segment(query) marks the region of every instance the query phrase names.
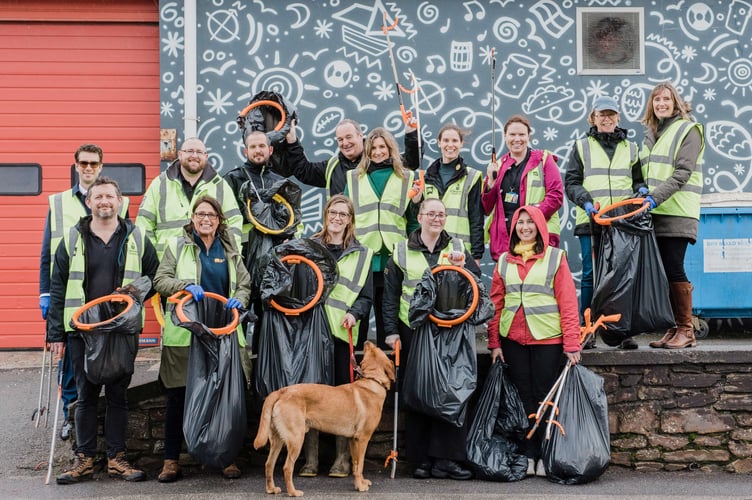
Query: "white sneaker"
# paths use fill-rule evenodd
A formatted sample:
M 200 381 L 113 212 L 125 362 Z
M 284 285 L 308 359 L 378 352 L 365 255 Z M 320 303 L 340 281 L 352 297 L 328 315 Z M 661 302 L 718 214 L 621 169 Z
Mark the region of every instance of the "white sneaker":
M 547 476 L 544 464 L 542 459 L 538 460 L 536 469 L 535 470 L 535 475 L 539 477 L 545 477 Z M 529 466 L 528 471 L 531 470 Z
M 535 463 L 534 459 L 530 458 L 528 458 L 528 466 L 526 474 L 526 476 L 534 476 L 535 474 Z

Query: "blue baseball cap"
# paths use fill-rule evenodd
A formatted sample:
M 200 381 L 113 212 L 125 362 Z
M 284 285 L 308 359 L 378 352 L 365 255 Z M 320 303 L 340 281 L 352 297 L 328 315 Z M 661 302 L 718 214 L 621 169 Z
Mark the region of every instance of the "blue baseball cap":
M 593 103 L 593 107 L 594 111 L 601 111 L 610 110 L 619 113 L 618 105 L 617 101 L 613 97 L 603 95 L 595 99 Z

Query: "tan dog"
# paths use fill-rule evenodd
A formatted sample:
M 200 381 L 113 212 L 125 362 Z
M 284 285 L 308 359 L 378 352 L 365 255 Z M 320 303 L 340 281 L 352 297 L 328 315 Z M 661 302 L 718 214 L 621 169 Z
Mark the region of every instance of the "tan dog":
M 301 450 L 306 432 L 310 429 L 316 429 L 323 432 L 350 438 L 350 448 L 355 489 L 359 491 L 368 491 L 372 481 L 363 478 L 364 457 L 369 440 L 380 422 L 383 404 L 388 390 L 395 377 L 394 365 L 384 352 L 371 342 L 365 342 L 364 356 L 360 366 L 362 376 L 353 383 L 337 386 L 317 384 L 297 384 L 280 389 L 270 394 L 264 403 L 258 432 L 253 445 L 257 450 L 270 441 L 270 451 L 265 465 L 266 493 L 280 493 L 282 489 L 275 485 L 273 474 L 276 462 L 283 445 L 287 447 L 287 457 L 283 468 L 285 484 L 289 496 L 302 496 L 304 492 L 295 489 L 293 482 L 293 468 Z

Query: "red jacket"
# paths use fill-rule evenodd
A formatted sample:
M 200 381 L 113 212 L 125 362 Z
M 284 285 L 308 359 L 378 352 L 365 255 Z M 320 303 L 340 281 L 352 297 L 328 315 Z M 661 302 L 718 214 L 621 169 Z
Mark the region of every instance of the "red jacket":
M 542 340 L 536 340 L 532 335 L 528 327 L 525 316 L 524 306 L 518 309 L 512 322 L 509 333 L 507 338 L 522 345 L 539 344 L 559 344 L 564 343 L 564 352 L 576 352 L 581 350 L 579 339 L 580 331 L 578 312 L 578 303 L 574 282 L 566 258 L 563 258 L 554 279 L 554 292 L 559 308 L 563 336 Z M 535 223 L 544 243 L 544 251 L 535 255 L 524 262 L 520 256 L 507 253 L 505 257 L 510 264 L 516 264 L 517 270 L 521 279 L 525 278 L 527 274 L 536 261 L 544 256 L 545 250 L 548 246 L 549 236 L 544 217 L 541 211 L 535 207 L 525 206 L 518 209 L 514 214 L 511 227 L 514 228 L 521 211 L 527 211 Z M 501 313 L 504 307 L 505 289 L 504 279 L 500 276 L 496 265 L 493 273 L 490 296 L 495 306 L 495 315 L 488 325 L 488 346 L 489 350 L 500 347 L 499 321 Z

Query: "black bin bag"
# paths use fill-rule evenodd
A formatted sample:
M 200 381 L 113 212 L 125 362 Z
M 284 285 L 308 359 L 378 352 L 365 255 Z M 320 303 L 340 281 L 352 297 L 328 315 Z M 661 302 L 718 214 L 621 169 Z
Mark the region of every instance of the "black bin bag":
M 232 310 L 225 309 L 223 301 L 206 296 L 200 301 L 187 300 L 183 308 L 185 315 L 194 321 L 178 323 L 192 333 L 192 340 L 190 345 L 183 421 L 183 430 L 188 452 L 201 464 L 212 467 L 223 468 L 233 463 L 242 448 L 247 429 L 245 394 L 245 379 L 243 371 L 237 329 L 228 334 L 215 335 L 210 329 L 222 328 L 232 322 Z
M 564 431 L 564 435 L 554 426 L 549 440 L 544 439 L 542 454 L 548 480 L 561 484 L 582 484 L 596 480 L 604 473 L 610 463 L 610 437 L 609 432 L 607 399 L 603 383 L 603 378 L 578 363 L 570 368 L 560 395 L 558 420 Z
M 152 283 L 149 277 L 143 276 L 115 292 L 129 295 L 134 299 L 132 307 L 120 316 L 115 317 L 126 309 L 128 303 L 107 301 L 88 308 L 78 318 L 82 324 L 92 324 L 115 318 L 114 320 L 90 330 L 78 330 L 85 344 L 84 369 L 88 380 L 94 384 L 108 384 L 113 383 L 133 374 L 135 360 L 138 349 L 138 338 L 143 326 L 142 311 L 145 298 L 151 289 Z
M 256 186 L 249 180 L 241 185 L 239 198 L 245 202 L 241 210 L 247 223 L 255 221 L 249 235 L 249 240 L 245 254 L 245 264 L 250 274 L 252 291 L 259 290 L 265 269 L 271 259 L 273 249 L 285 241 L 294 238 L 297 226 L 301 219 L 300 204 L 302 192 L 299 186 L 293 182 L 283 178 L 269 187 Z M 248 202 L 250 202 L 252 213 L 248 214 Z
M 252 97 L 249 102 L 251 109 L 244 114 L 240 114 L 236 119 L 244 140 L 251 131 L 261 131 L 266 133 L 271 145 L 275 148 L 285 145 L 285 138 L 292 125 L 292 120 L 297 119 L 297 113 L 295 107 L 279 92 L 268 90 L 262 90 Z M 277 105 L 261 104 L 266 101 L 271 101 Z M 284 115 L 279 108 L 284 112 Z
M 595 287 L 591 310 L 593 322 L 601 315 L 622 314 L 621 319 L 615 323 L 607 323 L 608 329 L 598 330 L 605 344 L 616 347 L 625 339 L 646 332 L 662 331 L 675 325 L 669 298 L 669 288 L 653 229 L 652 216 L 646 211 L 625 219 L 613 221 L 611 225 L 603 227 L 600 249 L 597 253 L 597 264 L 593 274 Z M 622 215 L 634 207 L 629 206 L 614 209 L 610 214 L 614 216 Z
M 467 279 L 456 271 L 442 271 L 432 275 L 430 268 L 424 274 L 417 286 L 410 305 L 409 320 L 414 331 L 404 374 L 403 392 L 405 404 L 414 411 L 446 421 L 461 428 L 466 418 L 468 401 L 477 386 L 477 363 L 475 343 L 475 325 L 483 323 L 492 317 L 494 309 L 482 282 L 474 276 L 479 295 L 477 307 L 467 320 L 455 326 L 443 327 L 430 319 L 429 314 L 440 320 L 448 320 L 459 317 L 465 313 L 473 301 L 473 291 Z
M 467 459 L 475 473 L 475 477 L 483 480 L 507 482 L 518 481 L 525 477 L 528 464 L 526 455 L 517 453 L 517 446 L 514 438 L 523 436 L 528 426 L 528 420 L 516 388 L 505 373 L 505 365 L 498 360 L 491 366 L 478 401 L 473 420 L 468 433 L 467 450 Z
M 299 383 L 310 383 L 333 384 L 333 360 L 334 346 L 324 309 L 325 300 L 338 278 L 337 263 L 331 253 L 319 243 L 308 239 L 295 239 L 276 247 L 271 261 L 267 267 L 261 285 L 261 296 L 264 306 L 256 367 L 255 388 L 261 398 L 280 388 Z M 310 303 L 315 297 L 318 281 L 312 269 L 305 263 L 289 264 L 279 260 L 286 256 L 302 256 L 312 261 L 322 272 L 324 291 L 313 307 L 299 314 L 287 314 L 276 309 L 269 303 L 272 299 L 283 308 L 297 310 Z

